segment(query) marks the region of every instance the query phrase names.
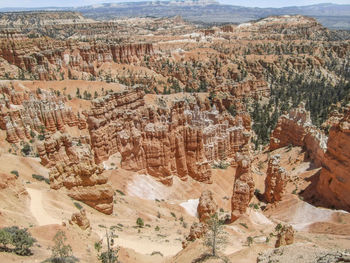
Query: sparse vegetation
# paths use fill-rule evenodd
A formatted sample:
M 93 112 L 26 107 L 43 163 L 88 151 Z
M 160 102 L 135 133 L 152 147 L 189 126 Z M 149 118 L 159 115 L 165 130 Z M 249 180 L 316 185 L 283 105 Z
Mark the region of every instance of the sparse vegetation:
M 142 218 L 138 217 L 140 218 L 137 218 L 136 223 L 136 225 L 140 228 L 142 228 L 144 226 L 144 222 Z
M 18 179 L 19 175 L 19 174 L 17 170 L 13 170 L 9 173 L 14 174 Z
M 50 184 L 50 182 L 49 178 L 45 178 L 44 176 L 35 174 L 32 174 L 32 178 L 37 180 L 40 181 L 44 181 L 48 184 Z
M 220 221 L 217 214 L 214 214 L 207 222 L 208 226 L 208 230 L 205 236 L 205 239 L 204 244 L 209 248 L 210 248 L 212 257 L 213 256 L 217 256 L 217 251 L 225 247 L 227 243 L 227 238 L 226 233 L 223 229 L 223 224 L 221 220 Z
M 117 188 L 116 192 L 123 196 L 125 196 L 125 193 L 118 189 Z
M 74 202 L 74 206 L 79 210 L 81 210 L 83 208 L 81 204 L 77 202 Z
M 14 226 L 10 227 L 0 228 L 0 240 L 1 248 L 3 251 L 12 252 L 18 255 L 24 256 L 28 256 L 32 254 L 31 248 L 34 244 L 36 241 L 27 230 L 26 228 L 22 229 L 21 229 L 17 226 Z M 12 245 L 9 248 L 8 245 Z
M 105 235 L 100 241 L 95 243 L 94 247 L 98 254 L 98 259 L 103 263 L 113 263 L 118 262 L 118 257 L 119 247 L 115 248 L 113 247 L 114 245 L 114 239 L 118 237 L 114 234 L 114 230 L 112 229 L 106 229 L 106 233 Z M 107 246 L 106 250 L 102 251 L 103 246 L 103 242 L 104 238 L 106 240 Z
M 75 257 L 73 255 L 71 246 L 68 244 L 66 244 L 67 238 L 65 233 L 61 230 L 59 230 L 55 235 L 53 239 L 55 245 L 51 248 L 52 256 L 48 259 L 43 262 L 52 263 L 72 263 L 80 261 Z

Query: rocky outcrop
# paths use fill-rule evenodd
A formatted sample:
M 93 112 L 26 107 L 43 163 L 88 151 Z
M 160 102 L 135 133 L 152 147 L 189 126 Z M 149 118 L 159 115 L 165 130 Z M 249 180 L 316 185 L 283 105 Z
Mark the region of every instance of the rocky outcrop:
M 93 42 L 84 44 L 72 41 L 65 41 L 53 40 L 49 38 L 38 38 L 34 39 L 17 40 L 7 39 L 0 41 L 0 57 L 4 59 L 9 63 L 14 65 L 25 71 L 29 72 L 41 80 L 59 79 L 62 75 L 71 78 L 72 71 L 85 72 L 96 76 L 97 69 L 105 62 L 127 63 L 131 63 L 138 60 L 144 56 L 153 54 L 153 45 L 148 43 L 122 44 L 109 44 Z
M 67 190 L 67 194 L 74 199 L 81 201 L 101 212 L 107 214 L 112 214 L 113 210 L 113 191 L 111 186 L 107 183 L 108 179 L 107 175 L 103 174 L 104 169 L 93 162 L 93 160 L 81 160 L 77 163 L 72 162 L 68 165 L 61 162 L 55 165 L 55 167 L 51 168 L 50 175 L 50 188 L 57 189 L 64 188 Z
M 299 146 L 303 147 L 309 155 L 310 159 L 314 162 L 316 166 L 321 166 L 324 156 L 326 150 L 327 138 L 321 131 L 312 124 L 309 112 L 305 110 L 305 106 L 302 102 L 299 107 L 290 111 L 288 115 L 282 115 L 279 119 L 276 127 L 272 133 L 270 141 L 270 150 L 274 150 L 280 148 L 290 145 Z
M 108 177 L 103 173 L 104 169 L 100 166 L 95 164 L 92 153 L 88 144 L 84 141 L 78 142 L 75 138 L 74 140 L 67 134 L 56 133 L 51 137 L 47 137 L 44 142 L 40 143 L 37 147 L 42 164 L 50 168 L 50 187 L 53 189 L 65 189 L 68 195 L 75 199 L 83 202 L 101 212 L 110 215 L 113 211 L 113 191 L 111 186 L 107 183 Z
M 66 133 L 63 134 L 58 131 L 50 136 L 47 136 L 45 140 L 37 142 L 37 149 L 42 165 L 50 168 L 55 166 L 59 162 L 61 162 L 68 165 L 70 163 L 78 163 L 80 159 L 89 159 L 93 154 L 90 149 L 87 143 L 89 139 L 84 137 L 76 138 L 72 138 Z
M 89 228 L 90 226 L 90 222 L 87 217 L 85 209 L 81 209 L 79 212 L 73 213 L 71 218 L 69 221 L 70 224 L 73 225 L 75 224 L 83 230 L 85 230 Z
M 224 159 L 234 159 L 234 154 L 241 151 L 249 140 L 249 134 L 243 126 L 241 117 L 234 118 L 228 115 L 221 115 L 214 107 L 210 109 L 209 105 L 201 102 L 198 97 L 194 97 L 190 100 L 177 100 L 169 107 L 159 98 L 157 107 L 145 106 L 143 89 L 134 88 L 117 93 L 112 93 L 102 99 L 94 100 L 92 109 L 88 114 L 88 127 L 90 134 L 92 147 L 95 153 L 96 163 L 100 163 L 116 152 L 120 152 L 122 159 L 121 165 L 124 169 L 148 173 L 166 184 L 171 184 L 174 175 L 185 181 L 189 176 L 198 181 L 211 183 L 211 172 L 209 164 Z
M 27 139 L 31 139 L 31 131 L 43 134 L 44 133 L 53 133 L 57 131 L 64 131 L 66 125 L 71 127 L 75 126 L 82 129 L 85 128 L 85 116 L 79 113 L 79 117 L 73 112 L 71 108 L 65 105 L 66 98 L 62 96 L 56 96 L 54 93 L 42 90 L 34 92 L 30 92 L 25 90 L 21 91 L 16 91 L 12 88 L 6 86 L 0 88 L 0 91 L 3 97 L 0 101 L 0 128 L 6 130 L 7 135 L 6 140 L 11 143 L 17 143 Z
M 264 195 L 265 199 L 268 203 L 274 203 L 280 201 L 284 192 L 287 183 L 289 178 L 286 171 L 283 167 L 280 166 L 280 155 L 274 155 L 269 159 L 266 178 L 265 181 L 265 191 Z
M 286 226 L 283 226 L 279 233 L 278 232 L 277 239 L 275 244 L 275 248 L 277 248 L 283 246 L 290 245 L 294 243 L 294 231 L 293 227 L 289 225 L 284 225 Z
M 327 146 L 327 150 L 324 161 L 319 180 L 317 184 L 317 190 L 322 197 L 322 201 L 336 208 L 350 211 L 350 198 L 349 194 L 350 188 L 350 107 L 348 107 L 344 117 L 336 124 L 331 127 L 329 134 L 329 138 Z
M 251 161 L 247 155 L 243 155 L 238 157 L 238 166 L 236 170 L 235 179 L 233 189 L 233 193 L 231 201 L 231 220 L 232 222 L 238 219 L 241 215 L 245 213 L 248 206 L 253 196 L 255 184 L 254 183 L 251 172 Z
M 205 190 L 201 195 L 199 199 L 199 203 L 197 207 L 197 209 L 199 220 L 200 222 L 205 223 L 211 216 L 215 214 L 218 208 L 217 204 L 213 197 L 213 193 L 209 190 Z
M 200 238 L 206 233 L 207 229 L 207 225 L 204 223 L 198 223 L 196 222 L 191 225 L 191 226 L 189 235 L 186 238 L 182 243 L 182 247 L 185 248 L 188 246 L 189 242 L 192 242 Z

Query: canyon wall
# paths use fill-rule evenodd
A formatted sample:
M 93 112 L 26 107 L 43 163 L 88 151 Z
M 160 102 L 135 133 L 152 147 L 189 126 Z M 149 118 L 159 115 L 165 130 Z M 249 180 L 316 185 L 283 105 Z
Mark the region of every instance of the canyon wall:
M 72 71 L 89 73 L 96 76 L 96 69 L 106 62 L 127 63 L 131 63 L 138 60 L 144 56 L 153 54 L 153 48 L 152 44 L 146 43 L 124 44 L 109 44 L 93 42 L 89 43 L 80 43 L 73 41 L 65 41 L 55 40 L 48 38 L 31 39 L 17 40 L 5 39 L 0 41 L 0 56 L 10 64 L 14 65 L 25 71 L 35 74 L 38 79 L 43 80 L 58 79 L 64 77 L 72 78 Z
M 276 127 L 273 131 L 271 135 L 270 142 L 270 150 L 272 151 L 276 149 L 284 147 L 290 145 L 303 147 L 307 152 L 311 160 L 313 160 L 314 164 L 319 167 L 322 163 L 324 158 L 324 154 L 326 150 L 327 138 L 319 129 L 312 124 L 310 117 L 310 113 L 305 110 L 305 105 L 301 104 L 298 108 L 292 110 L 286 115 L 282 115 L 279 119 Z
M 336 208 L 345 210 L 350 212 L 350 198 L 349 194 L 350 190 L 350 107 L 348 107 L 342 119 L 331 127 L 327 146 L 327 150 L 323 164 L 323 166 L 317 186 L 317 190 L 325 202 Z

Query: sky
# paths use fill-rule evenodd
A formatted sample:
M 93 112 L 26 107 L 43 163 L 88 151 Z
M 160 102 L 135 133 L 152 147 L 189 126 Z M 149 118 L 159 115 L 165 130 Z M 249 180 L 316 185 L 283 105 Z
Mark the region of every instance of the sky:
M 72 6 L 80 6 L 110 2 L 130 2 L 141 1 L 139 0 L 0 0 L 0 8 L 7 7 L 42 7 L 55 6 L 59 7 Z M 345 4 L 350 4 L 350 0 L 248 0 L 217 0 L 221 3 L 228 4 L 245 6 L 254 7 L 275 7 L 294 6 L 298 6 L 314 4 L 323 3 L 328 2 L 326 3 Z

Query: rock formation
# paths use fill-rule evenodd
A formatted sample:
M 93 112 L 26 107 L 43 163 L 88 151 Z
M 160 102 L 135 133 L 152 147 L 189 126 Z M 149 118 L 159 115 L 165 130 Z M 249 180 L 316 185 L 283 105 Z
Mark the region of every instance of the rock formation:
M 207 225 L 204 223 L 198 223 L 196 222 L 191 225 L 191 226 L 189 235 L 188 235 L 184 241 L 182 241 L 182 247 L 185 248 L 188 246 L 189 242 L 192 242 L 200 238 L 206 233 L 207 229 Z
M 58 132 L 51 137 L 47 137 L 44 142 L 40 143 L 37 147 L 42 164 L 50 168 L 50 187 L 57 190 L 61 188 L 66 189 L 69 196 L 75 199 L 83 202 L 101 212 L 107 214 L 111 214 L 113 210 L 113 192 L 111 186 L 107 183 L 108 179 L 107 175 L 103 174 L 104 169 L 100 166 L 95 164 L 90 147 L 86 142 L 74 140 L 67 134 L 61 134 Z
M 94 100 L 92 109 L 88 113 L 88 128 L 90 133 L 92 149 L 94 150 L 96 163 L 100 163 L 116 152 L 120 152 L 122 159 L 122 167 L 128 170 L 146 172 L 166 184 L 171 184 L 174 175 L 184 180 L 189 176 L 198 181 L 211 183 L 211 172 L 209 164 L 215 161 L 224 160 L 228 158 L 234 159 L 234 154 L 242 150 L 249 140 L 249 134 L 242 125 L 242 119 L 239 115 L 235 119 L 227 114 L 221 116 L 214 106 L 211 110 L 209 105 L 201 103 L 198 97 L 191 101 L 181 100 L 175 101 L 169 109 L 160 99 L 158 108 L 145 106 L 144 93 L 141 89 L 136 88 L 117 93 L 113 93 L 101 99 Z
M 316 166 L 321 166 L 324 157 L 324 153 L 326 149 L 327 138 L 319 129 L 312 125 L 310 117 L 310 113 L 305 110 L 305 106 L 302 102 L 299 107 L 290 111 L 288 115 L 282 115 L 279 119 L 276 127 L 272 133 L 270 141 L 270 150 L 274 150 L 280 148 L 290 145 L 299 146 L 303 147 L 307 151 L 309 155 L 311 160 L 313 160 Z
M 233 189 L 233 193 L 231 201 L 231 220 L 232 222 L 238 219 L 241 215 L 245 213 L 248 206 L 252 197 L 253 197 L 255 184 L 254 183 L 251 172 L 251 161 L 247 155 L 243 155 L 238 157 L 238 166 L 236 170 L 235 179 Z
M 182 242 L 182 244 L 183 248 L 187 247 L 188 243 L 200 238 L 206 233 L 208 227 L 207 224 L 207 220 L 216 213 L 218 207 L 213 197 L 213 193 L 209 190 L 205 190 L 201 195 L 199 201 L 199 205 L 198 203 L 197 210 L 199 219 L 199 223 L 195 222 L 191 225 L 190 232 L 185 241 Z
M 77 163 L 72 162 L 68 166 L 61 162 L 56 164 L 50 171 L 50 187 L 54 189 L 59 189 L 64 187 L 67 191 L 68 196 L 72 197 L 72 198 L 83 202 L 101 212 L 107 214 L 111 214 L 113 211 L 113 191 L 110 185 L 107 184 L 108 178 L 103 172 L 103 168 L 97 165 L 91 160 L 87 160 L 83 161 L 81 160 Z
M 324 161 L 319 180 L 317 184 L 317 189 L 323 200 L 330 205 L 339 209 L 350 211 L 350 198 L 349 194 L 350 188 L 350 107 L 348 107 L 344 117 L 336 124 L 331 127 Z
M 199 202 L 197 209 L 199 220 L 201 223 L 205 223 L 211 216 L 215 214 L 218 208 L 218 207 L 213 197 L 213 193 L 209 190 L 203 191 L 200 197 Z
M 54 93 L 42 90 L 40 92 L 16 91 L 12 88 L 6 86 L 0 88 L 3 97 L 0 101 L 0 128 L 6 130 L 7 136 L 6 138 L 9 143 L 17 143 L 23 140 L 31 139 L 31 131 L 35 131 L 38 133 L 53 133 L 57 131 L 65 131 L 65 125 L 72 127 L 75 126 L 82 129 L 85 128 L 85 120 L 83 115 L 79 117 L 74 113 L 73 113 L 71 108 L 66 106 L 65 103 L 66 99 L 62 96 L 56 96 Z
M 89 228 L 90 226 L 90 222 L 87 217 L 85 209 L 81 209 L 79 212 L 73 213 L 71 218 L 69 221 L 69 222 L 72 226 L 74 224 L 78 226 L 83 230 L 85 230 Z
M 29 72 L 41 80 L 46 80 L 59 79 L 62 75 L 71 78 L 72 71 L 83 72 L 96 76 L 97 69 L 106 62 L 130 63 L 144 56 L 153 54 L 153 45 L 148 43 L 128 44 L 110 44 L 93 42 L 84 44 L 74 41 L 64 41 L 54 40 L 46 37 L 44 38 L 29 39 L 19 40 L 7 39 L 0 41 L 0 57 L 6 60 L 9 64 L 13 64 L 22 70 Z
M 284 225 L 286 226 L 283 226 L 279 233 L 278 232 L 277 239 L 275 244 L 275 248 L 277 248 L 283 246 L 289 245 L 294 243 L 294 231 L 293 227 L 289 225 Z
M 286 170 L 282 167 L 280 165 L 280 155 L 274 155 L 269 159 L 266 178 L 265 181 L 265 191 L 264 196 L 266 200 L 268 203 L 272 203 L 280 201 L 282 197 L 284 191 L 288 180 L 288 176 Z

